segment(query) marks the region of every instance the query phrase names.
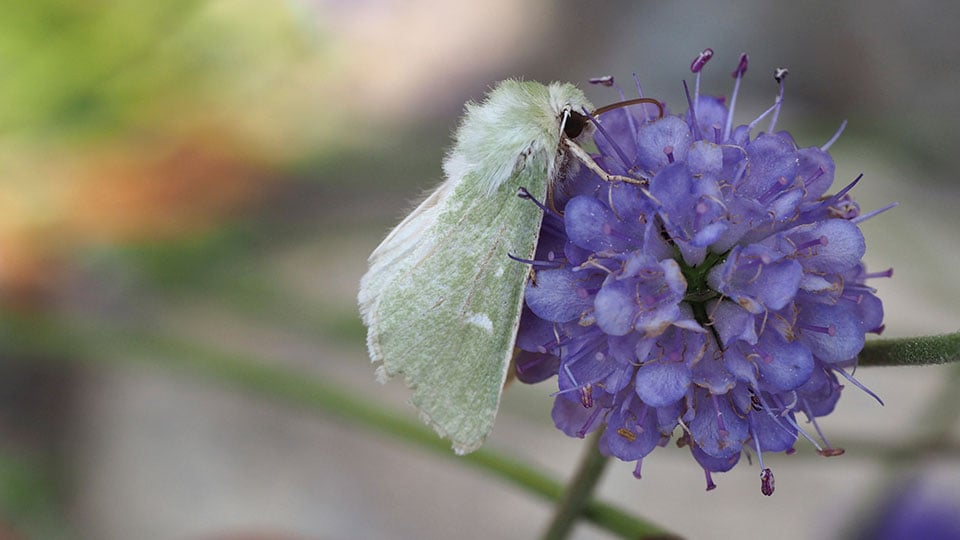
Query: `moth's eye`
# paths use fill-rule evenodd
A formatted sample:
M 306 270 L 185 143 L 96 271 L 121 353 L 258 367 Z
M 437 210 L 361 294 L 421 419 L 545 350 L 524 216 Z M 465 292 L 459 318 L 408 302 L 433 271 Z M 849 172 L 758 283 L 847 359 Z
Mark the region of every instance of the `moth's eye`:
M 575 111 L 569 111 L 564 126 L 564 133 L 568 138 L 573 139 L 579 136 L 585 128 L 589 119 L 584 115 Z

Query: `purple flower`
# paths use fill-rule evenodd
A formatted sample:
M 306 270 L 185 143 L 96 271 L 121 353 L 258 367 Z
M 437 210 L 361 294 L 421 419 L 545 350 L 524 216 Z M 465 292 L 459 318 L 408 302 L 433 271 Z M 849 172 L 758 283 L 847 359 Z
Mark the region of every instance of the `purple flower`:
M 686 113 L 671 116 L 646 103 L 607 110 L 597 120 L 595 164 L 621 180 L 606 181 L 584 166 L 554 187 L 553 210 L 546 211 L 537 258 L 542 262 L 526 290 L 526 306 L 518 337 L 517 373 L 523 382 L 538 382 L 557 374 L 558 388 L 553 414 L 557 428 L 578 438 L 604 427 L 599 446 L 604 454 L 637 463 L 637 477 L 644 457 L 676 435 L 706 473 L 708 490 L 715 487 L 710 473 L 728 471 L 750 450 L 758 453 L 762 493 L 773 494 L 773 472 L 763 465 L 763 452 L 792 452 L 799 435 L 811 441 L 823 456 L 843 453 L 824 440 L 815 419 L 832 412 L 842 390 L 837 374 L 861 387 L 846 371 L 854 367 L 867 332 L 882 332 L 882 304 L 866 281 L 892 273 L 867 274 L 861 261 L 866 246 L 858 224 L 879 212 L 863 214 L 847 193 L 859 178 L 832 197 L 825 194 L 832 184 L 835 167 L 827 150 L 836 137 L 821 147 L 799 148 L 788 133 L 774 131 L 783 96 L 785 70 L 778 70 L 779 94 L 773 106 L 748 125 L 732 125 L 737 90 L 747 66 L 747 55 L 740 56 L 732 101 L 699 95 L 699 74 L 713 52 L 700 54 L 691 66 L 698 79 Z M 797 424 L 798 413 L 810 420 L 822 444 Z M 770 115 L 768 132 L 755 133 L 756 124 Z

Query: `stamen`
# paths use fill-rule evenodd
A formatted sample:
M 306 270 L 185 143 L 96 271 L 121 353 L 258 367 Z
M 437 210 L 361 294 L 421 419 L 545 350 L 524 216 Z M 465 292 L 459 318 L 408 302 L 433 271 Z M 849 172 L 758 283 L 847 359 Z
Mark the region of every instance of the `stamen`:
M 714 482 L 711 475 L 710 471 L 708 469 L 704 468 L 706 479 L 706 485 L 707 483 L 706 491 L 710 491 L 716 488 L 718 486 Z
M 670 163 L 674 163 L 674 154 L 673 156 L 674 149 L 672 145 L 668 145 L 663 148 L 663 153 L 667 156 L 669 164 Z
M 861 304 L 864 297 L 863 293 L 859 294 L 850 294 L 845 292 L 839 297 L 842 299 L 853 303 L 859 305 Z
M 549 261 L 543 261 L 527 259 L 515 256 L 515 255 L 508 253 L 507 256 L 514 261 L 529 265 L 533 267 L 546 268 L 561 268 L 564 264 L 561 260 Z
M 635 467 L 633 472 L 633 476 L 638 479 L 642 478 L 641 474 L 642 458 L 637 460 L 637 463 Z
M 885 206 L 867 213 L 863 214 L 849 220 L 853 223 L 858 224 L 869 219 L 889 210 L 899 205 L 899 202 L 894 202 Z
M 826 327 L 822 326 L 813 325 L 805 324 L 798 324 L 798 327 L 802 329 L 824 334 L 834 337 L 836 334 L 836 327 L 832 324 Z
M 761 479 L 761 492 L 766 496 L 771 496 L 774 492 L 774 476 L 770 468 L 766 468 L 762 470 L 760 475 Z
M 702 69 L 712 57 L 714 55 L 714 51 L 710 48 L 706 48 L 700 53 L 697 56 L 692 62 L 690 68 L 691 72 L 695 73 L 699 73 Z
M 711 394 L 711 398 L 717 420 L 718 427 L 718 431 L 721 436 L 725 438 L 729 435 L 729 431 L 725 427 L 725 423 L 723 417 L 723 413 L 720 411 L 717 397 L 715 394 Z
M 588 83 L 601 86 L 610 87 L 614 85 L 614 77 L 610 75 L 595 77 L 588 79 Z
M 821 150 L 826 151 L 837 141 L 847 125 L 847 121 L 848 120 L 844 119 L 835 133 L 825 144 L 821 146 Z
M 776 68 L 774 72 L 774 78 L 778 84 L 782 84 L 789 72 L 788 68 Z
M 809 422 L 813 424 L 818 435 L 824 443 L 824 448 L 818 448 L 818 454 L 825 457 L 829 457 L 842 455 L 845 451 L 843 448 L 837 447 L 833 447 L 821 429 L 814 415 L 811 411 L 809 404 L 806 400 L 803 400 L 804 413 L 806 414 Z
M 747 160 L 742 160 L 741 164 L 739 165 L 734 175 L 732 184 L 735 185 L 742 179 L 746 171 L 747 165 Z
M 586 408 L 590 408 L 593 406 L 592 385 L 588 384 L 580 388 L 580 400 L 582 405 Z
M 816 238 L 796 246 L 796 251 L 799 252 L 811 248 L 818 246 L 827 246 L 829 243 L 829 238 L 822 234 L 819 238 Z
M 619 146 L 614 138 L 609 135 L 603 127 L 597 120 L 596 117 L 584 108 L 583 111 L 590 119 L 594 124 L 599 134 L 604 137 L 614 150 L 626 170 L 630 170 L 633 165 Z M 605 112 L 603 108 L 597 110 L 597 115 Z
M 840 367 L 834 367 L 833 369 L 839 373 L 850 382 L 875 399 L 881 406 L 885 405 L 881 398 L 860 382 Z
M 586 434 L 590 431 L 591 427 L 597 419 L 605 410 L 601 407 L 597 407 L 594 411 L 588 418 L 581 428 L 576 434 L 580 438 L 585 438 Z
M 794 419 L 788 415 L 781 417 L 784 419 L 795 429 L 798 431 L 796 432 L 814 446 L 818 453 L 824 452 L 824 448 L 804 430 L 797 423 Z
M 789 184 L 788 178 L 781 176 L 770 186 L 770 188 L 758 198 L 758 201 L 765 205 L 766 205 L 773 199 L 775 195 L 779 194 L 781 190 Z
M 626 117 L 630 133 L 634 143 L 635 149 L 639 154 L 640 144 L 638 132 L 633 116 L 626 108 L 635 104 L 652 103 L 656 105 L 660 112 L 660 117 L 663 117 L 663 106 L 657 101 L 650 98 L 645 98 L 641 97 L 636 99 L 627 100 L 622 90 L 619 86 L 615 85 L 614 86 L 620 97 L 620 102 L 610 104 L 595 110 L 593 114 L 598 117 L 602 114 L 609 111 L 622 108 L 625 109 L 623 113 Z M 645 106 L 641 106 L 644 116 L 644 121 L 648 120 Z
M 808 178 L 804 182 L 804 187 L 809 188 L 812 183 L 822 176 L 826 171 L 823 166 L 819 166 L 816 172 L 814 173 Z
M 864 274 L 861 276 L 863 279 L 884 278 L 888 278 L 892 277 L 893 273 L 893 268 L 891 267 L 884 271 Z
M 715 52 L 711 49 L 706 47 L 693 61 L 690 67 L 691 71 L 696 74 L 694 98 L 694 102 L 697 103 L 699 99 L 700 92 L 701 70 L 712 57 Z
M 837 200 L 849 192 L 863 177 L 863 173 L 860 173 L 857 177 L 841 190 L 830 198 L 829 200 Z
M 554 214 L 558 216 L 558 217 L 562 217 L 562 215 L 554 212 L 548 207 L 542 203 L 529 192 L 527 188 L 522 186 L 518 188 L 516 195 L 517 197 L 522 199 L 531 201 L 535 204 L 546 214 Z
M 638 95 L 641 99 L 644 96 L 641 83 L 637 74 L 633 72 L 633 77 L 636 87 Z M 642 106 L 643 117 L 645 123 L 650 120 L 646 112 L 646 108 Z M 662 107 L 661 109 L 661 118 L 662 116 Z
M 774 133 L 776 123 L 778 119 L 784 97 L 785 87 L 785 79 L 789 71 L 785 68 L 777 68 L 774 73 L 774 77 L 779 86 L 779 92 L 775 102 L 775 110 L 769 126 L 768 133 Z
M 762 113 L 748 125 L 748 133 L 752 131 L 757 124 L 764 118 L 778 107 L 778 103 L 776 102 Z
M 684 79 L 683 85 L 688 104 L 689 111 L 692 118 L 694 141 L 702 140 L 702 134 L 699 125 L 699 120 L 697 116 L 695 103 L 691 97 L 687 83 Z
M 737 67 L 730 75 L 735 78 L 735 83 L 731 98 L 731 102 L 729 108 L 721 140 L 726 141 L 730 135 L 738 94 L 742 78 L 747 70 L 749 58 L 746 53 L 741 53 Z

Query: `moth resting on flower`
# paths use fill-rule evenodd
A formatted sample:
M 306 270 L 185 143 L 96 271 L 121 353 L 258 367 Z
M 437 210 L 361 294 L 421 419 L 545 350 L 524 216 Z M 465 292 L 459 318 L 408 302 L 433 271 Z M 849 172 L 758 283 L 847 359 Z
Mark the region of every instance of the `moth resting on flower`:
M 509 257 L 533 258 L 543 212 L 534 204 L 517 196 L 521 188 L 530 196 L 543 201 L 550 185 L 565 174 L 569 159 L 563 141 L 587 138 L 591 132 L 579 111 L 593 108 L 580 90 L 569 84 L 544 84 L 508 80 L 499 84 L 482 103 L 468 103 L 454 146 L 443 163 L 446 180 L 387 236 L 369 257 L 370 270 L 362 277 L 358 299 L 363 320 L 368 328 L 367 344 L 372 361 L 381 363 L 377 373 L 381 381 L 402 373 L 414 391 L 413 402 L 423 417 L 441 436 L 451 439 L 458 454 L 477 449 L 491 429 L 513 353 L 529 268 Z
M 635 463 L 638 478 L 644 457 L 676 436 L 706 473 L 707 490 L 715 487 L 711 473 L 729 471 L 746 451 L 758 454 L 762 493 L 774 493 L 774 475 L 763 463 L 763 452 L 791 452 L 801 436 L 826 457 L 844 453 L 827 442 L 815 420 L 832 412 L 841 394 L 840 377 L 866 390 L 851 374 L 867 332 L 882 332 L 883 308 L 868 280 L 892 276 L 892 270 L 868 274 L 861 260 L 866 246 L 858 224 L 894 205 L 863 214 L 849 194 L 859 177 L 831 196 L 835 167 L 828 151 L 842 130 L 820 147 L 799 147 L 788 133 L 775 130 L 784 94 L 785 69 L 774 72 L 780 91 L 773 105 L 746 126 L 733 124 L 737 93 L 747 66 L 747 55 L 739 57 L 731 100 L 700 95 L 700 72 L 714 53 L 707 48 L 690 66 L 697 78 L 692 94 L 684 82 L 688 110 L 676 116 L 648 98 L 624 102 L 592 113 L 582 93 L 571 85 L 504 82 L 481 104 L 470 104 L 444 168 L 448 179 L 386 238 L 373 254 L 359 296 L 371 356 L 382 380 L 402 372 L 415 390 L 413 401 L 428 422 L 462 454 L 478 447 L 491 428 L 514 346 L 516 377 L 531 384 L 557 376 L 553 418 L 558 428 L 576 438 L 601 429 L 600 452 Z M 579 145 L 592 138 L 597 152 L 588 155 Z M 799 425 L 798 413 L 814 425 L 811 433 Z M 615 87 L 611 76 L 590 81 Z M 769 117 L 765 133 L 755 128 Z

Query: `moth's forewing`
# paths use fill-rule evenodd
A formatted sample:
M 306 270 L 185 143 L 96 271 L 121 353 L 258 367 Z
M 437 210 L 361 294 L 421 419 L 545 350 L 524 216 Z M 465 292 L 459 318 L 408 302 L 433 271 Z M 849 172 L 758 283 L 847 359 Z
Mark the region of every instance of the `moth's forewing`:
M 370 350 L 376 348 L 383 362 L 382 371 L 388 377 L 402 372 L 414 390 L 413 402 L 440 435 L 451 439 L 457 452 L 466 453 L 478 448 L 492 427 L 512 355 L 529 267 L 508 257 L 533 258 L 543 212 L 533 203 L 515 196 L 520 186 L 542 201 L 548 188 L 547 165 L 543 160 L 529 159 L 493 194 L 484 193 L 485 183 L 469 178 L 462 179 L 443 202 L 435 223 L 427 232 L 430 248 L 423 258 L 396 273 L 377 301 L 375 324 L 370 326 Z

